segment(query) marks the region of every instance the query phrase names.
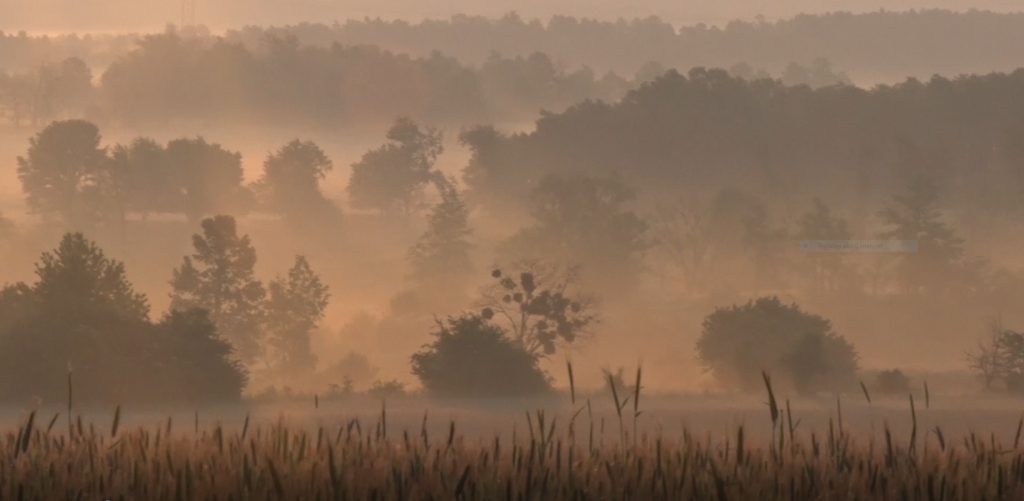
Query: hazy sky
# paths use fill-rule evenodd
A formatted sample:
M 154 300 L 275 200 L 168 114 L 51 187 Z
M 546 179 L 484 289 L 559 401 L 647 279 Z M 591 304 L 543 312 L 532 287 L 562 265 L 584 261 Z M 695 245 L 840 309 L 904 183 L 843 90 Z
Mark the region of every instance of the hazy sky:
M 305 21 L 330 23 L 336 20 L 369 17 L 397 18 L 415 21 L 425 18 L 447 18 L 458 13 L 496 17 L 513 10 L 525 18 L 546 18 L 558 14 L 607 19 L 644 17 L 656 15 L 680 26 L 699 23 L 720 24 L 736 18 L 751 19 L 760 14 L 769 20 L 790 17 L 801 12 L 818 13 L 845 10 L 854 12 L 932 8 L 963 10 L 972 8 L 997 11 L 1020 11 L 1022 7 L 1019 0 L 720 0 L 516 0 L 503 2 L 475 0 L 184 0 L 196 3 L 196 21 L 215 30 L 238 27 L 248 24 L 290 24 Z M 159 30 L 168 23 L 177 23 L 181 21 L 182 0 L 0 0 L 0 30 L 37 32 Z

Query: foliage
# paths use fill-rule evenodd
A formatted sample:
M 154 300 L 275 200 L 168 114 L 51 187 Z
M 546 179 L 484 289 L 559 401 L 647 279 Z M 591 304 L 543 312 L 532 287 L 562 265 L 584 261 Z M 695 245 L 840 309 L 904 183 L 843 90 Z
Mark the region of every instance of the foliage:
M 596 300 L 571 290 L 579 279 L 577 269 L 548 265 L 540 261 L 528 260 L 513 263 L 513 273 L 505 274 L 499 268 L 491 272 L 494 283 L 481 289 L 477 306 L 482 308 L 481 315 L 487 320 L 494 318 L 506 325 L 511 333 L 511 339 L 526 352 L 536 356 L 549 356 L 554 354 L 558 345 L 568 346 L 592 334 L 592 329 L 598 322 Z
M 198 308 L 185 311 L 170 310 L 156 326 L 160 335 L 160 342 L 172 349 L 173 357 L 168 362 L 178 374 L 164 381 L 166 387 L 156 393 L 158 399 L 166 396 L 171 398 L 178 393 L 188 403 L 217 402 L 238 400 L 248 381 L 246 369 L 234 358 L 234 347 L 220 336 L 207 311 Z
M 802 216 L 798 223 L 797 237 L 801 240 L 849 240 L 851 236 L 846 220 L 833 216 L 828 206 L 818 198 L 813 199 L 814 209 Z M 804 257 L 805 263 L 805 274 L 809 276 L 812 285 L 811 289 L 816 292 L 825 291 L 836 291 L 840 286 L 839 281 L 843 272 L 843 262 L 842 255 L 837 253 L 817 252 L 807 252 Z
M 698 358 L 706 371 L 711 373 L 720 384 L 746 391 L 756 391 L 762 384 L 761 371 L 786 375 L 795 389 L 805 393 L 845 389 L 854 384 L 858 365 L 856 351 L 844 338 L 834 332 L 829 321 L 819 316 L 803 312 L 796 304 L 786 306 L 776 297 L 763 297 L 742 306 L 736 305 L 726 308 L 718 308 L 704 319 L 701 334 L 696 346 Z
M 967 352 L 967 360 L 969 368 L 981 379 L 987 389 L 994 389 L 998 383 L 1004 388 L 1016 393 L 1024 392 L 1024 334 L 1004 328 L 1000 320 L 994 320 L 988 326 L 985 337 L 978 344 L 976 350 Z
M 82 114 L 93 101 L 92 73 L 88 65 L 79 57 L 69 57 L 59 62 L 46 62 L 37 65 L 29 72 L 8 74 L 0 71 L 0 116 L 6 115 L 15 127 L 19 127 L 25 119 L 29 120 L 32 128 L 36 128 L 39 123 L 64 116 Z
M 6 287 L 0 294 L 0 310 L 5 314 L 0 326 L 0 399 L 9 402 L 23 402 L 33 395 L 50 403 L 67 400 L 69 370 L 76 386 L 75 401 L 96 403 L 161 402 L 189 403 L 237 400 L 246 381 L 246 371 L 229 360 L 232 348 L 218 337 L 216 330 L 203 311 L 171 312 L 157 325 L 149 322 L 146 298 L 135 291 L 126 279 L 123 264 L 106 258 L 101 250 L 80 234 L 67 234 L 53 252 L 44 253 L 37 269 L 38 281 L 32 285 L 21 283 Z
M 33 288 L 33 294 L 43 309 L 50 311 L 63 311 L 68 312 L 108 310 L 120 317 L 141 321 L 148 319 L 149 307 L 146 296 L 136 292 L 127 280 L 123 263 L 107 258 L 95 243 L 87 240 L 82 233 L 65 234 L 55 250 L 43 253 L 36 268 L 37 282 Z
M 588 275 L 588 281 L 595 281 L 598 276 L 606 278 L 601 291 L 611 293 L 629 289 L 634 286 L 641 267 L 641 257 L 649 245 L 646 239 L 647 223 L 632 211 L 626 210 L 623 205 L 635 199 L 635 193 L 614 176 L 603 178 L 547 176 L 542 180 L 532 194 L 534 224 L 521 230 L 502 245 L 504 255 L 515 259 L 530 258 L 542 258 L 570 264 L 579 264 Z
M 367 391 L 367 395 L 377 399 L 384 399 L 403 396 L 406 395 L 405 384 L 395 380 L 384 381 L 376 380 Z
M 218 216 L 202 220 L 203 235 L 193 235 L 194 254 L 184 257 L 182 265 L 174 271 L 172 281 L 171 308 L 182 310 L 201 308 L 207 310 L 218 329 L 235 347 L 241 360 L 249 365 L 260 354 L 260 342 L 262 337 L 263 303 L 266 293 L 262 283 L 254 278 L 256 253 L 247 235 L 238 236 L 235 218 L 228 216 Z
M 241 153 L 228 151 L 215 143 L 208 143 L 203 137 L 174 139 L 167 144 L 166 153 L 169 162 L 173 163 L 178 171 L 179 185 L 174 187 L 184 194 L 182 212 L 187 215 L 190 221 L 197 221 L 205 215 L 239 213 L 248 209 L 252 202 L 252 195 L 243 185 L 244 172 L 241 163 Z
M 347 382 L 354 387 L 355 384 L 368 382 L 376 376 L 380 369 L 372 365 L 368 358 L 363 354 L 353 351 L 349 351 L 346 355 L 323 370 L 320 377 L 327 380 L 337 382 Z
M 890 229 L 881 233 L 880 237 L 885 239 L 917 241 L 917 252 L 904 254 L 900 257 L 898 273 L 901 287 L 908 292 L 918 292 L 929 289 L 944 288 L 950 277 L 954 275 L 953 271 L 963 257 L 963 239 L 942 220 L 942 215 L 938 207 L 938 193 L 934 181 L 922 174 L 917 174 L 906 184 L 906 194 L 893 195 L 893 204 L 880 212 L 879 216 Z
M 30 146 L 25 157 L 18 157 L 18 175 L 30 210 L 48 220 L 57 219 L 70 228 L 89 228 L 101 220 L 100 207 L 102 200 L 100 179 L 107 160 L 105 148 L 100 147 L 101 138 L 98 127 L 91 123 L 80 120 L 68 120 L 52 123 L 30 140 Z
M 878 393 L 897 396 L 904 396 L 910 393 L 910 380 L 900 369 L 891 369 L 879 372 L 874 379 L 873 390 Z
M 456 318 L 449 317 L 446 321 L 437 320 L 437 329 L 432 333 L 434 340 L 411 358 L 412 372 L 430 395 L 447 397 L 506 397 L 532 395 L 546 392 L 549 388 L 547 378 L 538 366 L 538 357 L 509 338 L 505 330 L 489 321 L 485 316 L 469 314 Z
M 284 215 L 295 223 L 312 219 L 319 219 L 329 221 L 336 219 L 337 209 L 322 193 L 319 184 L 333 169 L 333 162 L 313 141 L 302 141 L 295 139 L 267 157 L 264 163 L 263 175 L 254 188 L 260 194 L 264 204 L 273 211 Z
M 403 213 L 408 218 L 416 209 L 423 189 L 436 174 L 433 170 L 434 163 L 443 150 L 441 132 L 433 128 L 422 129 L 418 124 L 406 117 L 399 117 L 387 132 L 388 142 L 378 148 L 365 153 L 360 161 L 352 165 L 352 172 L 347 189 L 350 203 L 355 208 L 375 210 L 383 214 Z
M 813 88 L 820 88 L 838 85 L 852 85 L 850 78 L 843 72 L 836 72 L 829 61 L 824 58 L 818 57 L 813 60 L 809 66 L 805 67 L 794 62 L 787 65 L 781 76 L 783 83 L 790 86 L 801 85 L 806 85 Z
M 441 196 L 441 202 L 432 208 L 428 217 L 428 227 L 409 251 L 408 258 L 412 267 L 412 278 L 422 284 L 432 284 L 435 288 L 456 289 L 464 283 L 473 270 L 470 253 L 473 246 L 469 241 L 473 234 L 472 230 L 469 226 L 469 211 L 454 183 L 439 176 L 435 183 Z
M 274 347 L 277 367 L 288 373 L 305 372 L 312 372 L 316 365 L 316 358 L 312 352 L 310 341 L 312 332 L 318 327 L 330 298 L 329 288 L 311 268 L 304 256 L 296 256 L 294 264 L 285 277 L 279 277 L 268 284 L 268 295 L 265 305 L 265 329 L 270 338 L 270 345 Z

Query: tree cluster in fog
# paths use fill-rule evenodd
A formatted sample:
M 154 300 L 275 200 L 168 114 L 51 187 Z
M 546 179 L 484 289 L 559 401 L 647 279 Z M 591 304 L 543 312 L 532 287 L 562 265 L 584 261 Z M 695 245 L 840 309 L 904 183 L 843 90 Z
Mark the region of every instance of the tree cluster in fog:
M 436 52 L 420 57 L 397 54 L 372 46 L 335 44 L 325 47 L 302 45 L 292 36 L 267 36 L 253 48 L 218 37 L 185 37 L 172 30 L 164 34 L 148 35 L 138 40 L 136 48 L 120 56 L 99 73 L 98 84 L 93 90 L 88 67 L 78 58 L 69 58 L 61 65 L 45 65 L 35 69 L 4 73 L 0 79 L 0 107 L 13 123 L 68 117 L 64 113 L 88 111 L 89 119 L 132 126 L 194 120 L 226 120 L 267 124 L 300 123 L 323 127 L 385 121 L 397 115 L 409 115 L 426 120 L 455 123 L 496 118 L 516 120 L 531 119 L 538 109 L 562 108 L 584 98 L 617 99 L 631 86 L 628 80 L 611 73 L 601 77 L 586 68 L 567 72 L 541 52 L 508 59 L 495 55 L 475 67 Z
M 145 218 L 151 214 L 180 214 L 195 222 L 207 215 L 225 213 L 243 215 L 256 209 L 279 215 L 292 223 L 299 221 L 328 231 L 339 223 L 340 210 L 320 192 L 319 183 L 333 167 L 331 160 L 312 142 L 295 140 L 267 156 L 262 177 L 250 185 L 244 183 L 241 155 L 200 137 L 175 139 L 164 145 L 143 136 L 128 143 L 104 147 L 98 125 L 82 120 L 54 121 L 31 139 L 27 154 L 18 158 L 18 172 L 29 210 L 47 221 L 73 228 L 120 227 L 131 213 Z
M 20 283 L 6 286 L 0 293 L 0 311 L 4 312 L 0 326 L 0 400 L 26 402 L 32 397 L 58 403 L 69 398 L 70 385 L 76 388 L 75 399 L 87 402 L 121 403 L 130 401 L 195 403 L 237 400 L 247 380 L 247 370 L 234 359 L 232 346 L 217 335 L 217 327 L 204 309 L 171 310 L 158 323 L 150 322 L 148 299 L 134 290 L 121 263 L 107 258 L 97 246 L 79 233 L 65 235 L 56 250 L 43 254 L 36 269 L 37 281 L 32 284 Z

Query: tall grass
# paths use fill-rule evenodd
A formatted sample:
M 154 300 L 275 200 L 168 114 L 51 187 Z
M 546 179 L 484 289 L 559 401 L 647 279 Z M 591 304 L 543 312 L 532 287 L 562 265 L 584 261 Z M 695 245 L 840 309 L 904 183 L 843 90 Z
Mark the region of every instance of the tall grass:
M 604 446 L 594 446 L 595 419 L 589 402 L 579 405 L 569 362 L 571 402 L 568 424 L 559 428 L 560 416 L 540 411 L 526 412 L 529 437 L 466 440 L 458 434 L 455 421 L 450 421 L 446 436 L 432 440 L 425 412 L 419 440 L 410 439 L 410 432 L 388 433 L 388 408 L 382 404 L 379 416 L 366 432 L 358 419 L 313 428 L 291 427 L 283 420 L 256 425 L 247 417 L 238 429 L 218 425 L 173 435 L 171 420 L 159 427 L 126 429 L 120 425 L 122 409 L 116 408 L 108 435 L 68 416 L 68 432 L 54 431 L 55 415 L 46 428 L 37 427 L 35 411 L 18 427 L 0 434 L 0 499 L 25 500 L 76 499 L 169 500 L 459 500 L 596 500 L 600 499 L 669 500 L 1024 500 L 1024 453 L 1018 448 L 1024 421 L 1021 417 L 1011 449 L 971 433 L 960 446 L 948 443 L 938 427 L 918 444 L 916 405 L 910 397 L 911 435 L 903 442 L 885 426 L 885 447 L 876 451 L 873 442 L 861 443 L 841 425 L 842 403 L 837 397 L 837 428 L 831 427 L 826 441 L 812 431 L 802 431 L 788 401 L 780 405 L 768 375 L 764 374 L 772 440 L 763 448 L 750 444 L 743 425 L 720 444 L 699 440 L 686 430 L 678 439 L 656 434 L 640 434 L 642 369 L 638 368 L 633 395 L 622 397 L 612 381 L 611 396 L 619 421 L 619 440 Z M 575 430 L 585 408 L 590 432 L 588 442 L 577 441 Z M 634 425 L 626 432 L 623 411 L 631 399 Z

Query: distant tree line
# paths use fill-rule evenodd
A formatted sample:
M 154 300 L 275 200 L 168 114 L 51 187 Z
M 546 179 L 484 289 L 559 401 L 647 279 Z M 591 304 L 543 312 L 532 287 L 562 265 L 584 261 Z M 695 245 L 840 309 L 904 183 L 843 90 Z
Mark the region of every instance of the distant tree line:
M 41 65 L 25 70 L 0 73 L 0 110 L 13 123 L 45 121 L 49 119 L 79 117 L 87 110 L 90 119 L 127 125 L 156 124 L 185 120 L 220 120 L 310 124 L 324 126 L 391 120 L 396 115 L 407 115 L 434 122 L 461 123 L 494 120 L 532 119 L 538 109 L 560 109 L 583 99 L 618 100 L 632 85 L 630 81 L 612 73 L 598 75 L 586 67 L 569 71 L 541 52 L 509 58 L 494 56 L 474 67 L 435 51 L 421 58 L 393 53 L 368 45 L 343 46 L 337 43 L 324 47 L 300 44 L 294 36 L 268 35 L 251 47 L 219 37 L 186 37 L 173 30 L 140 38 L 136 47 L 117 58 L 99 75 L 97 88 L 81 77 L 85 62 L 74 56 L 60 65 Z M 71 79 L 52 76 L 70 65 L 75 72 Z
M 956 74 L 1010 70 L 1021 65 L 1013 48 L 1023 42 L 1024 14 L 977 11 L 957 12 L 933 8 L 900 12 L 804 14 L 781 20 L 732 21 L 721 27 L 703 25 L 675 26 L 655 16 L 607 21 L 556 15 L 547 20 L 525 19 L 514 13 L 493 19 L 477 16 L 458 15 L 446 20 L 427 20 L 417 23 L 400 20 L 364 19 L 329 25 L 313 23 L 271 28 L 249 27 L 228 33 L 227 38 L 251 44 L 266 33 L 293 34 L 303 43 L 326 45 L 336 42 L 347 44 L 373 44 L 389 50 L 423 56 L 435 49 L 466 62 L 479 64 L 494 52 L 513 57 L 540 51 L 557 60 L 587 65 L 598 71 L 614 71 L 622 75 L 633 75 L 645 62 L 654 61 L 672 69 L 700 66 L 726 67 L 743 62 L 779 73 L 793 61 L 804 64 L 823 56 L 851 73 L 894 81 L 910 75 L 924 78 L 934 74 Z
M 555 16 L 547 20 L 525 19 L 512 13 L 501 18 L 459 15 L 446 20 L 427 20 L 415 23 L 377 19 L 349 20 L 331 25 L 312 23 L 283 27 L 248 27 L 227 32 L 225 40 L 255 49 L 268 34 L 280 37 L 294 36 L 304 45 L 327 47 L 337 42 L 346 45 L 370 45 L 416 57 L 428 57 L 437 50 L 466 64 L 480 65 L 495 52 L 509 58 L 525 57 L 538 51 L 573 66 L 586 65 L 601 73 L 612 71 L 624 76 L 634 75 L 645 62 L 652 61 L 672 69 L 699 66 L 729 67 L 740 62 L 779 73 L 791 62 L 807 63 L 822 56 L 853 74 L 894 81 L 912 75 L 922 78 L 935 74 L 955 74 L 1010 70 L 1020 65 L 1016 48 L 1024 42 L 1024 14 L 977 11 L 957 12 L 936 9 L 904 12 L 885 11 L 859 14 L 844 12 L 797 16 L 776 21 L 733 21 L 720 28 L 702 25 L 675 26 L 656 17 L 608 21 Z M 95 68 L 103 68 L 129 51 L 139 36 L 134 34 L 81 36 L 69 35 L 35 37 L 11 33 L 0 35 L 0 67 L 24 71 L 44 61 L 58 61 L 68 57 L 79 57 Z
M 813 89 L 807 86 L 788 86 L 773 80 L 746 81 L 723 70 L 696 68 L 684 75 L 673 71 L 633 91 L 617 103 L 583 102 L 561 113 L 544 114 L 530 133 L 508 134 L 488 125 L 465 131 L 459 139 L 473 154 L 464 171 L 468 201 L 497 213 L 514 206 L 519 208 L 546 175 L 585 175 L 599 177 L 618 172 L 627 184 L 644 190 L 650 199 L 671 196 L 696 197 L 729 185 L 748 189 L 783 200 L 809 200 L 816 195 L 850 211 L 854 231 L 889 194 L 901 188 L 914 173 L 923 171 L 931 176 L 950 207 L 989 215 L 1020 214 L 1024 163 L 1024 71 L 921 80 L 910 79 L 898 85 L 877 87 L 870 90 L 841 85 Z

